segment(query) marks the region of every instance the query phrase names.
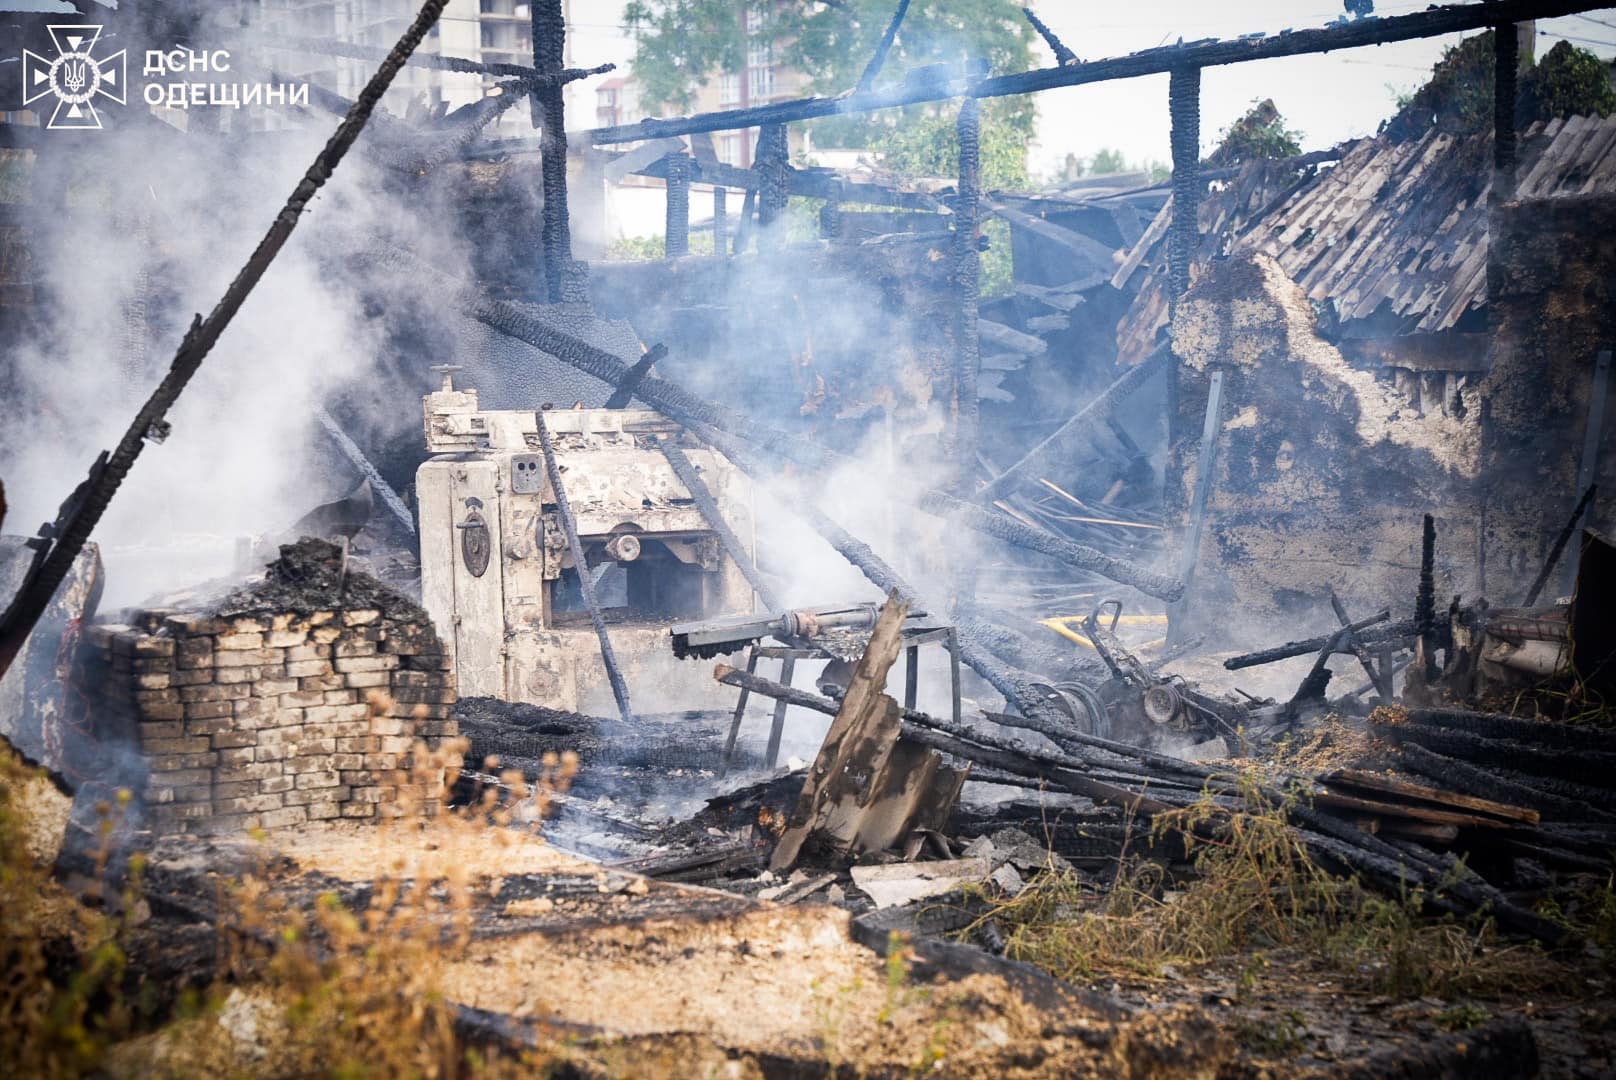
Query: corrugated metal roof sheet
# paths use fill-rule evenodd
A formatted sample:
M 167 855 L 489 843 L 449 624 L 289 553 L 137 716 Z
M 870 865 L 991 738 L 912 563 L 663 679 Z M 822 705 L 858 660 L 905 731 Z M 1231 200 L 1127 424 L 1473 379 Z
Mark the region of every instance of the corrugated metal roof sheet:
M 1220 252 L 1249 251 L 1271 254 L 1314 301 L 1333 300 L 1343 324 L 1388 312 L 1403 321 L 1401 332 L 1445 331 L 1486 300 L 1487 206 L 1492 177 L 1492 134 L 1462 138 L 1434 131 L 1422 139 L 1399 144 L 1383 139 L 1361 140 L 1335 165 L 1284 191 L 1285 172 L 1263 162 L 1253 163 L 1224 189 L 1207 196 L 1200 213 L 1203 237 L 1198 264 Z M 1531 126 L 1520 138 L 1517 192 L 1520 198 L 1542 198 L 1616 190 L 1616 118 L 1574 117 Z M 1164 247 L 1157 247 L 1151 276 L 1117 330 L 1122 363 L 1134 363 L 1148 356 L 1167 317 Z

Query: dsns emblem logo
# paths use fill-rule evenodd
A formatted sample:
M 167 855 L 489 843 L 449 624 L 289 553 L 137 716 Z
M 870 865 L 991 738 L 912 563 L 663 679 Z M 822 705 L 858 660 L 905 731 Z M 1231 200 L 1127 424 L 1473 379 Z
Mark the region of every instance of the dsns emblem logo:
M 99 60 L 92 55 L 103 28 L 98 25 L 57 25 L 47 26 L 57 54 L 54 58 L 44 57 L 25 49 L 23 53 L 24 107 L 48 95 L 54 95 L 58 103 L 45 127 L 55 130 L 80 129 L 100 129 L 102 125 L 93 100 L 102 95 L 121 105 L 126 101 L 126 49 Z

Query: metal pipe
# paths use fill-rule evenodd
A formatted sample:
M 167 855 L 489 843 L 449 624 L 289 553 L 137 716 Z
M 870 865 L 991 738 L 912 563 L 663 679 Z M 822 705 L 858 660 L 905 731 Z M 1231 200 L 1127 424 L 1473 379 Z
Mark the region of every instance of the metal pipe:
M 627 687 L 616 661 L 604 619 L 594 589 L 594 584 L 562 481 L 551 437 L 541 409 L 534 412 L 536 429 L 545 461 L 546 471 L 555 500 L 558 518 L 563 529 L 578 576 L 580 591 L 599 641 L 601 655 L 621 718 L 626 724 L 634 721 Z

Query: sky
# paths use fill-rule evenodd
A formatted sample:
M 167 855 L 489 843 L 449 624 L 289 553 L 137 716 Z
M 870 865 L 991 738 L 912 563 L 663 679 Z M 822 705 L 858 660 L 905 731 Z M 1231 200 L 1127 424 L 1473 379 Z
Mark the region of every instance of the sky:
M 1254 99 L 1272 97 L 1290 126 L 1302 132 L 1304 150 L 1323 149 L 1349 138 L 1371 135 L 1394 108 L 1394 91 L 1418 86 L 1456 36 L 1206 69 L 1202 81 L 1202 135 L 1206 151 L 1216 145 L 1218 132 L 1245 112 Z M 1106 4 L 1083 0 L 1036 0 L 1030 6 L 1085 61 L 1115 56 L 1176 41 L 1322 26 L 1343 13 L 1337 0 L 1148 0 Z M 1035 175 L 1055 172 L 1069 152 L 1084 158 L 1103 148 L 1120 149 L 1129 161 L 1169 160 L 1166 75 L 1061 89 L 1036 95 L 1040 114 L 1029 162 Z M 574 63 L 616 62 L 626 71 L 634 45 L 622 25 L 623 0 L 572 0 L 570 32 Z M 1616 11 L 1616 7 L 1539 23 L 1539 55 L 1564 36 L 1606 58 L 1616 54 Z M 1431 0 L 1377 0 L 1376 15 L 1404 14 L 1428 7 Z M 1052 54 L 1041 43 L 1034 48 L 1039 64 L 1053 64 Z

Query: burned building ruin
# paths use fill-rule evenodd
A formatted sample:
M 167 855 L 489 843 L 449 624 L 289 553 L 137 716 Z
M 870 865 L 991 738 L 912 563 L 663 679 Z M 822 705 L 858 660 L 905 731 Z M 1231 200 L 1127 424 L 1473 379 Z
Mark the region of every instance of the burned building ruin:
M 600 78 L 563 1 L 429 0 L 369 28 L 312 37 L 272 4 L 241 22 L 170 0 L 110 10 L 97 30 L 154 69 L 203 73 L 142 101 L 98 35 L 68 44 L 44 14 L 18 16 L 28 53 L 0 90 L 103 97 L 110 169 L 50 115 L 0 113 L 0 383 L 39 432 L 0 435 L 0 765 L 0 830 L 32 813 L 44 824 L 1 845 L 29 915 L 3 944 L 42 996 L 107 1020 L 65 1071 L 297 1074 L 331 1068 L 333 1030 L 378 1062 L 383 1028 L 427 1048 L 396 1072 L 468 1075 L 524 1061 L 574 1075 L 1465 1075 L 1595 1075 L 1616 1066 L 1605 997 L 1616 850 L 1616 640 L 1604 626 L 1616 457 L 1605 417 L 1616 310 L 1616 92 L 1598 58 L 1532 57 L 1539 21 L 1606 10 L 1570 0 L 1491 0 L 1379 15 L 1365 2 L 1319 28 L 1184 41 L 1099 60 L 1037 12 L 983 0 L 1002 32 L 1051 57 L 1014 71 L 930 36 L 971 4 L 819 3 L 809 15 L 872 47 L 843 93 L 772 96 L 772 76 L 718 88 L 720 108 L 568 127 L 566 88 Z M 1467 34 L 1379 131 L 1328 148 L 1254 153 L 1240 139 L 1280 118 L 1265 100 L 1205 152 L 1203 72 Z M 1172 166 L 1007 190 L 986 180 L 997 102 L 1164 75 Z M 812 160 L 814 124 L 874 115 L 943 132 L 947 176 Z M 655 194 L 661 229 L 648 255 L 607 244 L 607 203 L 621 186 Z M 200 106 L 236 84 L 286 88 L 284 112 Z M 736 6 L 749 71 L 785 4 Z M 690 11 L 654 33 L 636 4 L 637 32 L 671 49 Z M 18 1048 L 57 1045 L 19 1020 Z

